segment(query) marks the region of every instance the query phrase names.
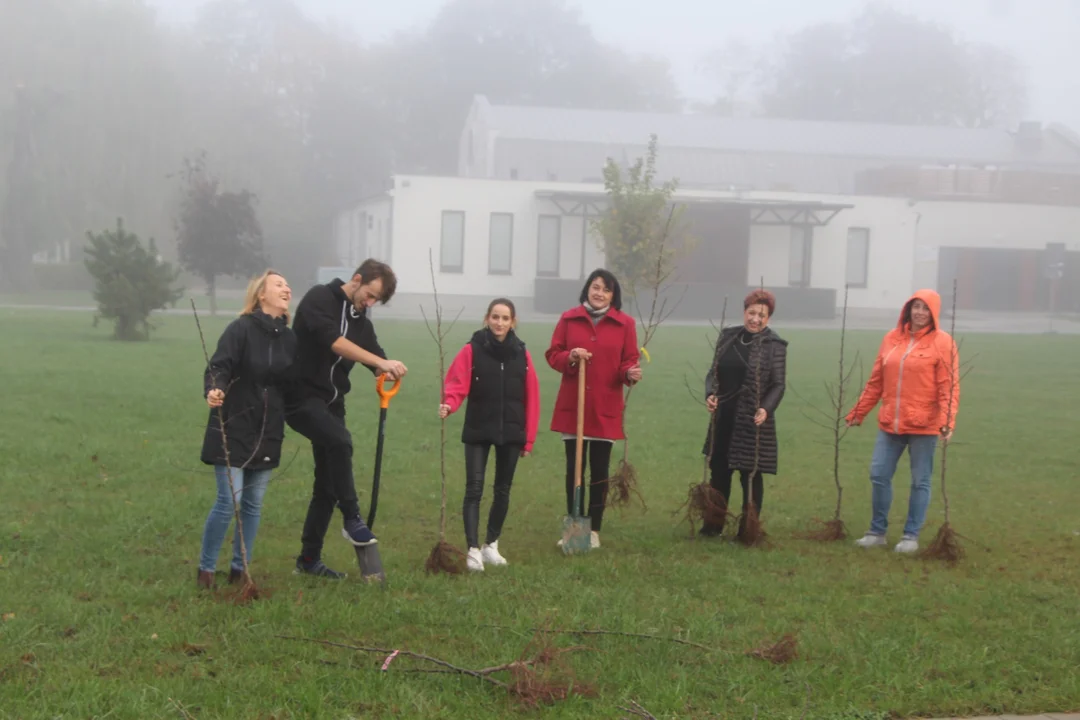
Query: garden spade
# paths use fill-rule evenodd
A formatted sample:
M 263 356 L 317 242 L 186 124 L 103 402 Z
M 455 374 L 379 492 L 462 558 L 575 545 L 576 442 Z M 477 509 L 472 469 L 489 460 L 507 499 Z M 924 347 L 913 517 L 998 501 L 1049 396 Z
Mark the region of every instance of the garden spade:
M 575 459 L 575 479 L 572 514 L 564 517 L 561 547 L 564 554 L 570 555 L 588 552 L 591 548 L 591 524 L 581 515 L 582 499 L 582 479 L 585 393 L 586 387 L 586 362 L 583 358 L 579 365 L 578 381 L 577 416 Z
M 370 508 L 368 512 L 367 525 L 373 530 L 377 507 L 385 433 L 386 420 L 390 399 L 399 392 L 401 380 L 399 377 L 389 388 L 385 384 L 387 376 L 384 374 L 379 376 L 376 382 L 376 389 L 380 399 L 380 411 Z M 385 582 L 385 576 L 377 543 L 362 547 L 356 545 L 355 549 L 362 579 L 366 582 Z

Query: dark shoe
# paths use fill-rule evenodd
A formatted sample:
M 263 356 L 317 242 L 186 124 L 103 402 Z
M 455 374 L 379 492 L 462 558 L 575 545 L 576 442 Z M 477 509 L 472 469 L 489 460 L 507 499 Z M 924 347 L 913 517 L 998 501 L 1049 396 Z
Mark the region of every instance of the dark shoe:
M 310 560 L 303 557 L 298 557 L 296 563 L 296 568 L 293 574 L 303 574 L 338 580 L 346 577 L 345 573 L 338 572 L 327 567 L 320 559 Z
M 363 547 L 375 544 L 378 542 L 373 533 L 358 515 L 345 521 L 345 524 L 342 530 L 342 534 L 345 539 L 355 546 Z
M 212 571 L 205 571 L 199 570 L 197 574 L 197 587 L 209 590 L 214 588 L 215 573 Z
M 721 536 L 723 531 L 723 526 L 714 526 L 705 524 L 699 532 L 700 535 L 707 538 L 713 538 Z
M 242 581 L 243 577 L 243 570 L 236 568 L 230 568 L 228 579 L 228 583 L 232 585 L 236 584 Z

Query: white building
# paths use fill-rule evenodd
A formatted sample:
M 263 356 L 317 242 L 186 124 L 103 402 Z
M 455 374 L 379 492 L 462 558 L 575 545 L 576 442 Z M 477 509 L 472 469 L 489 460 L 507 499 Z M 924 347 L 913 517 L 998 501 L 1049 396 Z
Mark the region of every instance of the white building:
M 1080 139 L 1064 127 L 1024 123 L 1017 131 L 929 128 L 493 106 L 478 96 L 461 135 L 459 177 L 395 175 L 387 191 L 343 211 L 336 222 L 337 258 L 343 269 L 325 268 L 324 275 L 346 274 L 368 255 L 392 262 L 399 275 L 398 295 L 387 310 L 410 316 L 432 292 L 427 253 L 432 253 L 439 293 L 449 306 L 463 306 L 478 315 L 493 296 L 512 297 L 523 314 L 560 312 L 574 303 L 586 274 L 605 263 L 589 223 L 606 208 L 600 176 L 606 157 L 628 164 L 644 154 L 649 133 L 659 135 L 659 176 L 680 178 L 677 201 L 686 204 L 687 231 L 696 243 L 680 263 L 678 295 L 685 293 L 678 317 L 714 318 L 724 297 L 737 298 L 760 283 L 776 293 L 786 318 L 832 318 L 848 286 L 852 308 L 893 310 L 917 288 L 934 287 L 946 295 L 958 280 L 960 308 L 1006 311 L 1045 310 L 1051 297 L 1044 269 L 1053 260 L 1064 262 L 1064 277 L 1055 293 L 1057 309 L 1080 308 Z
M 956 275 L 961 286 L 961 305 L 980 305 L 972 299 L 984 281 L 994 284 L 1002 310 L 1038 309 L 1043 296 L 1042 257 L 1047 243 L 1063 243 L 1070 255 L 1080 251 L 1080 207 L 1036 206 L 986 202 L 922 201 L 901 198 L 703 190 L 686 190 L 676 196 L 688 205 L 686 218 L 696 245 L 681 263 L 680 278 L 688 286 L 682 317 L 714 317 L 724 294 L 735 298 L 759 283 L 776 292 L 788 318 L 831 316 L 847 284 L 852 308 L 895 309 L 918 287 L 936 287 L 946 292 Z M 393 264 L 399 276 L 398 295 L 388 308 L 396 314 L 412 314 L 431 293 L 430 253 L 440 294 L 449 308 L 463 306 L 479 313 L 492 297 L 508 296 L 523 312 L 556 313 L 573 302 L 587 273 L 603 264 L 603 256 L 588 224 L 605 206 L 601 185 L 396 175 L 387 194 L 360 203 L 338 216 L 336 253 L 346 273 L 368 255 Z M 979 257 L 1000 257 L 1005 266 L 992 277 L 979 278 Z

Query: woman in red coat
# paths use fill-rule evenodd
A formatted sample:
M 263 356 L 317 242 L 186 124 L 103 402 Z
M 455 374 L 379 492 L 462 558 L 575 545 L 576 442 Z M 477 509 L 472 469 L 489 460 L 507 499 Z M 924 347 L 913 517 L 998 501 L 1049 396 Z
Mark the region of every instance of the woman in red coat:
M 578 368 L 581 361 L 587 362 L 584 425 L 583 475 L 587 465 L 590 481 L 588 510 L 591 526 L 591 546 L 597 549 L 608 487 L 610 457 L 614 442 L 624 438 L 622 421 L 624 402 L 623 387 L 635 384 L 642 377 L 634 318 L 621 312 L 621 291 L 617 278 L 607 270 L 597 269 L 590 274 L 581 292 L 578 306 L 563 313 L 553 333 L 551 344 L 545 355 L 549 366 L 563 374 L 552 418 L 551 430 L 562 434 L 566 455 L 566 486 L 568 514 L 573 515 L 577 417 Z

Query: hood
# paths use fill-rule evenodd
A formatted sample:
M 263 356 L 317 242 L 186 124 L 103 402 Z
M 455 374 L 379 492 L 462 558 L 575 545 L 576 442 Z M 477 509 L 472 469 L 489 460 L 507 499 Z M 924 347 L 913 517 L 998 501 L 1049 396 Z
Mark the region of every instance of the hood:
M 343 290 L 344 281 L 339 278 L 336 278 L 328 284 L 334 297 L 340 302 L 344 302 L 348 303 L 350 317 L 354 318 L 366 317 L 367 309 L 366 307 L 358 311 L 353 304 L 351 299 Z
M 930 289 L 922 289 L 915 292 L 905 303 L 901 309 L 897 324 L 897 329 L 903 331 L 907 330 L 904 321 L 904 317 L 910 305 L 916 300 L 921 300 L 929 307 L 933 326 L 932 329 L 936 330 L 941 329 L 940 319 L 941 299 L 939 293 Z
M 255 324 L 268 333 L 275 336 L 288 326 L 288 314 L 275 318 L 272 317 L 263 312 L 261 308 L 257 308 L 248 315 Z

